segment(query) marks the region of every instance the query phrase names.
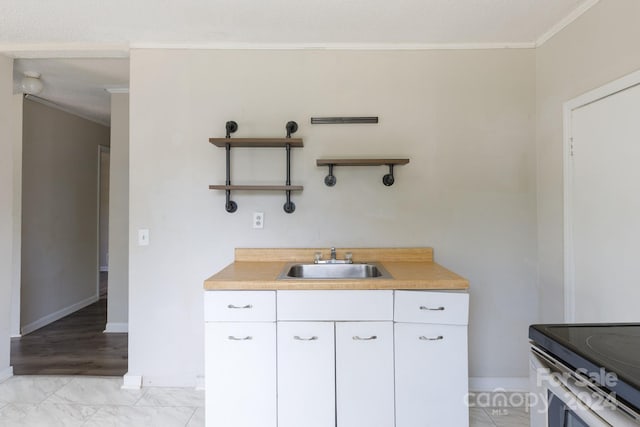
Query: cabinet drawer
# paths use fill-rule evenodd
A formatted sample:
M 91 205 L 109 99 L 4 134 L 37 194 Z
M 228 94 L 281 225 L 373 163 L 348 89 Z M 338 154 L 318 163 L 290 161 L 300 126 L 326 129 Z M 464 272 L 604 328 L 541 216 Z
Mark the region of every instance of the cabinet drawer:
M 426 323 L 435 324 L 468 325 L 468 309 L 469 295 L 464 293 L 421 291 L 395 291 L 394 321 L 398 322 Z
M 276 307 L 275 298 L 275 291 L 205 291 L 204 302 L 204 313 L 205 321 L 231 321 L 235 322 L 252 321 L 275 321 L 275 311 Z
M 311 291 L 277 291 L 277 320 L 294 321 L 337 321 L 368 320 L 372 321 L 393 320 L 393 291 L 366 291 L 359 290 L 355 291 L 347 290 L 339 291 L 313 290 Z

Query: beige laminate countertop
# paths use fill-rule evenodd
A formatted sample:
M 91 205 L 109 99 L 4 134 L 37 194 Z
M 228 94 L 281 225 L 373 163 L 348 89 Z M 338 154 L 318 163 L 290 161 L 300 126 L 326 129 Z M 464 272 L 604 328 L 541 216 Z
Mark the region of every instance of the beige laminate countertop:
M 394 289 L 423 290 L 433 289 L 466 290 L 469 286 L 469 281 L 434 262 L 432 248 L 350 248 L 338 250 L 338 259 L 343 258 L 345 252 L 352 252 L 354 262 L 378 262 L 391 274 L 392 278 L 350 279 L 290 279 L 278 280 L 279 276 L 287 264 L 293 262 L 312 263 L 314 253 L 321 251 L 324 259 L 328 259 L 328 251 L 319 249 L 236 249 L 235 261 L 219 272 L 207 279 L 204 283 L 205 290 L 371 290 Z

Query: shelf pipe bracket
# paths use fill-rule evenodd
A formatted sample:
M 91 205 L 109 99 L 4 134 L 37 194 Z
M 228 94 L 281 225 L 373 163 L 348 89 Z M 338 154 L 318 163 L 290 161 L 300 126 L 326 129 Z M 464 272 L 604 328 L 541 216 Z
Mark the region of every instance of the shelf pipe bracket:
M 227 186 L 231 185 L 230 172 L 230 159 L 231 147 L 229 143 L 225 144 L 226 160 L 226 184 Z M 226 199 L 225 206 L 225 210 L 229 213 L 233 213 L 237 211 L 237 203 L 231 200 L 231 191 L 226 189 L 225 193 Z M 231 133 L 235 133 L 238 129 L 238 124 L 234 121 L 227 121 L 225 125 L 226 133 L 226 138 L 231 138 Z
M 336 185 L 337 180 L 333 173 L 334 164 L 328 164 L 329 171 L 328 175 L 324 178 L 324 182 L 326 186 L 330 186 L 331 187 Z
M 389 173 L 383 176 L 382 181 L 385 186 L 389 186 L 393 185 L 395 181 L 394 176 L 394 165 L 392 164 L 388 164 L 389 169 Z
M 285 148 L 286 152 L 286 185 L 289 186 L 291 185 L 291 166 L 290 168 L 291 160 L 291 144 L 286 144 Z M 296 207 L 295 204 L 291 200 L 291 191 L 286 189 L 286 201 L 283 207 L 284 211 L 289 214 L 294 212 Z M 286 138 L 291 138 L 291 134 L 296 132 L 298 129 L 298 124 L 294 121 L 287 122 L 285 127 L 287 132 Z

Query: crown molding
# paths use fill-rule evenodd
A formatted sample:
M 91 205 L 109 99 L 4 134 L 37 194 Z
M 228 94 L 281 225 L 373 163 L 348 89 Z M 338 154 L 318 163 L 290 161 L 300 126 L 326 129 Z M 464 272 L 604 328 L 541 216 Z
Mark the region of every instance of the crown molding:
M 535 45 L 536 48 L 542 46 L 546 42 L 573 22 L 598 3 L 601 0 L 587 0 L 587 1 L 575 9 L 568 15 L 564 18 L 552 26 L 548 31 L 543 34 L 536 40 Z
M 129 57 L 129 44 L 121 44 L 89 43 L 0 43 L 0 53 L 13 58 L 28 59 L 55 58 L 125 58 Z
M 400 50 L 412 50 L 416 51 L 425 50 L 475 50 L 498 49 L 530 49 L 536 47 L 534 42 L 507 42 L 485 43 L 251 43 L 229 42 L 222 43 L 212 42 L 210 43 L 131 43 L 131 49 L 201 50 L 359 50 L 379 50 L 383 51 Z

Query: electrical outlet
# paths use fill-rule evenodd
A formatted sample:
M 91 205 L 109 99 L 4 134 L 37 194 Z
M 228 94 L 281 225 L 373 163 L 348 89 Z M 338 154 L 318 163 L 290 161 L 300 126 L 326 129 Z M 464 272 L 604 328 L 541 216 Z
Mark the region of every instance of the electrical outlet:
M 262 229 L 264 225 L 264 213 L 262 212 L 254 212 L 253 215 L 253 228 L 256 229 Z

